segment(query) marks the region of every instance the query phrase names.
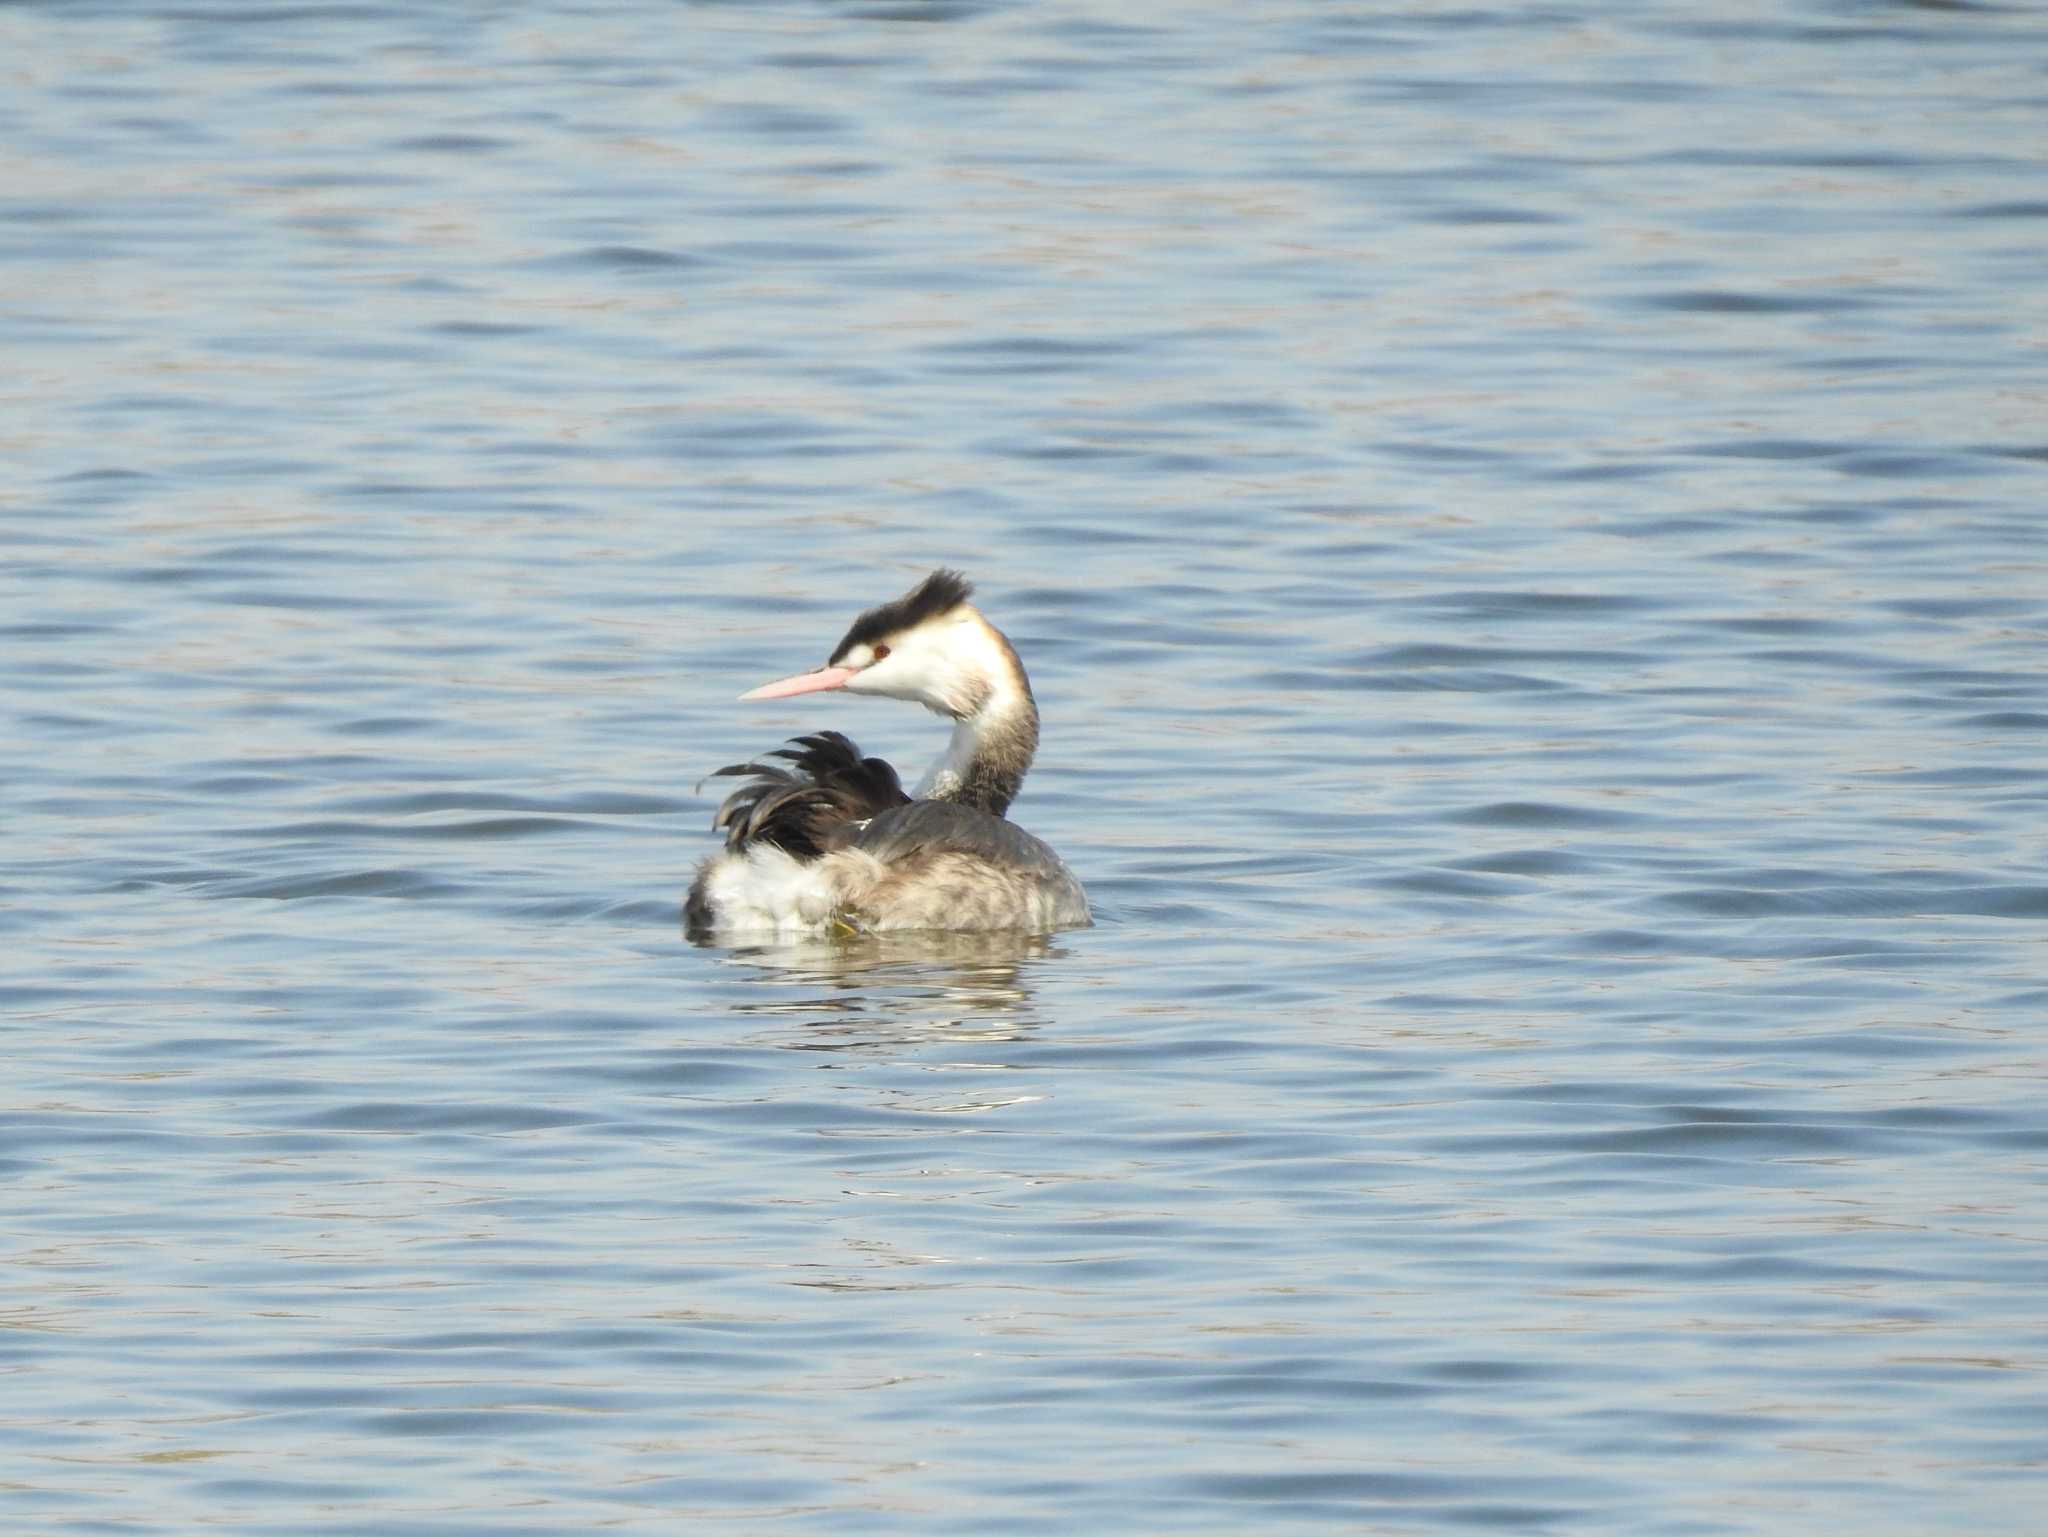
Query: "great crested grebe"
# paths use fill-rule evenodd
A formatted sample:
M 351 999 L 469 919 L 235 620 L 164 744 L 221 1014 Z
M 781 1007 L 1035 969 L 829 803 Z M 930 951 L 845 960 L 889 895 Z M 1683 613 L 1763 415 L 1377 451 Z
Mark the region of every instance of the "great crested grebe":
M 693 935 L 768 930 L 786 934 L 922 929 L 1047 931 L 1091 922 L 1081 886 L 1050 846 L 1004 819 L 1036 753 L 1039 721 L 1029 681 L 1010 642 L 969 603 L 972 587 L 958 572 L 941 569 L 900 598 L 859 615 L 822 668 L 754 688 L 739 698 L 760 701 L 831 689 L 914 701 L 955 722 L 948 749 L 909 796 L 892 767 L 833 730 L 801 737 L 772 755 L 790 764 L 745 763 L 715 773 L 752 777 L 722 803 L 712 825 L 727 830 L 726 848 L 701 865 L 686 901 L 686 924 Z

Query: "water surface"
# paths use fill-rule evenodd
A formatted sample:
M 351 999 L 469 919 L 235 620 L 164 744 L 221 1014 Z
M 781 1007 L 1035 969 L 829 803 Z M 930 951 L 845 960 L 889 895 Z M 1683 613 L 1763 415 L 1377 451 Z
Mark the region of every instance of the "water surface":
M 400 7 L 18 6 L 0 15 L 0 346 L 0 782 L 4 787 L 0 1472 L 10 1530 L 41 1533 L 1131 1532 L 2026 1533 L 2048 1492 L 2041 1020 L 2048 1009 L 2048 734 L 2042 17 L 2025 7 L 1888 4 L 1468 8 L 1271 3 L 1124 8 L 1056 3 L 543 7 L 497 17 Z M 737 707 L 741 689 L 819 662 L 853 614 L 943 562 L 965 567 L 1033 670 L 1046 743 L 1016 814 L 1087 881 L 1100 921 L 1083 933 L 723 949 L 685 944 L 678 912 L 724 764 L 827 725 L 916 770 L 944 733 L 906 707 L 832 697 Z

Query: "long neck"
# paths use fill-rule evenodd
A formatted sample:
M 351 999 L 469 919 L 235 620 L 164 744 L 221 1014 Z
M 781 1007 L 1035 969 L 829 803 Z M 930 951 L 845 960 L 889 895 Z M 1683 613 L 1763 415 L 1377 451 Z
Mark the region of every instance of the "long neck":
M 921 782 L 916 793 L 919 799 L 952 800 L 1001 817 L 1015 798 L 1036 754 L 1040 721 L 1028 680 L 1011 652 L 1009 674 L 993 681 L 978 710 L 956 722 L 946 751 Z

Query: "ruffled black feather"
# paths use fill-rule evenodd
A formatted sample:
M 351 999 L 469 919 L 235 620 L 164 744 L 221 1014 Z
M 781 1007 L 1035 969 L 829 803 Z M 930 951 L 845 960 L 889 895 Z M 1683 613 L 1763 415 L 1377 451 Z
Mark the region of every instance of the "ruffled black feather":
M 894 769 L 883 759 L 862 756 L 857 746 L 842 733 L 827 731 L 801 737 L 769 756 L 788 760 L 792 767 L 760 762 L 732 765 L 715 771 L 715 776 L 753 776 L 723 802 L 712 824 L 726 831 L 727 849 L 738 853 L 756 842 L 775 846 L 800 859 L 813 859 L 850 842 L 869 818 L 910 802 Z

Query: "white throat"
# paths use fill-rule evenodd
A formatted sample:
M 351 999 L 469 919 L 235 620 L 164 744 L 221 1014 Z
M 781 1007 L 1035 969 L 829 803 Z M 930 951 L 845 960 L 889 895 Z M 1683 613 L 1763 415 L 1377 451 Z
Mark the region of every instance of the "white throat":
M 978 740 L 977 722 L 979 716 L 958 722 L 954 727 L 945 751 L 929 768 L 914 792 L 914 799 L 951 799 L 957 797 L 967 780 L 976 752 Z

